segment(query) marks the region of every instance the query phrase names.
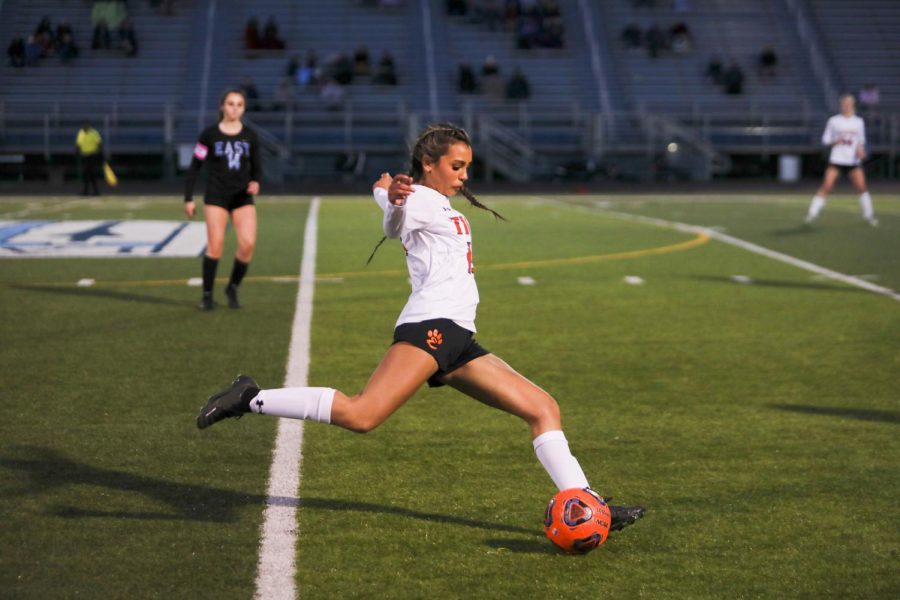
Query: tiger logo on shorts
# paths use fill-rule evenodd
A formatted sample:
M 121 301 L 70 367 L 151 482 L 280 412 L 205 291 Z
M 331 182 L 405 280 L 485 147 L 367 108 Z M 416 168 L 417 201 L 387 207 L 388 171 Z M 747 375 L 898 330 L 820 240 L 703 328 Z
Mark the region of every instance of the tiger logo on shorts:
M 433 350 L 437 350 L 439 346 L 443 343 L 443 338 L 441 332 L 437 329 L 432 329 L 427 331 L 426 342 L 429 348 Z

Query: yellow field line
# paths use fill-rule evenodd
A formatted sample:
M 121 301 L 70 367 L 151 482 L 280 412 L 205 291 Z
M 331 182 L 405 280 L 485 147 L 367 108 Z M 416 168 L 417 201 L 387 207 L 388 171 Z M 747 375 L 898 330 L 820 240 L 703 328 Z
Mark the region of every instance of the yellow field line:
M 667 254 L 697 247 L 709 242 L 711 238 L 705 233 L 699 231 L 693 239 L 664 246 L 622 252 L 565 258 L 528 261 L 477 266 L 478 271 L 489 270 L 504 270 L 585 264 L 628 259 Z M 316 275 L 316 280 L 325 281 L 333 279 L 361 277 L 407 276 L 407 270 L 396 270 L 360 271 L 321 273 Z M 146 280 L 107 282 L 98 281 L 89 287 L 111 287 L 185 285 L 185 278 L 180 279 Z M 299 276 L 259 276 L 247 276 L 244 281 L 293 283 L 299 281 Z M 6 282 L 6 285 L 27 285 L 41 287 L 71 287 L 78 285 L 74 283 L 33 283 L 27 284 Z M 227 281 L 227 278 L 219 278 L 218 281 Z

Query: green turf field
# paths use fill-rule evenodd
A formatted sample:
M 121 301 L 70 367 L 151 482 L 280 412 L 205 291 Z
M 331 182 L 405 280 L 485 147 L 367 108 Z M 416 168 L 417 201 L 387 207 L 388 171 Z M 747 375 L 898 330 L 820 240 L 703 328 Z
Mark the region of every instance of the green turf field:
M 888 288 L 900 291 L 900 198 L 874 195 L 880 228 L 863 225 L 850 195 L 836 195 L 814 227 L 800 227 L 808 197 L 775 195 L 482 197 L 511 220 L 504 224 L 456 199 L 472 223 L 479 290 L 478 341 L 557 397 L 568 437 L 594 488 L 620 502 L 645 504 L 648 516 L 584 558 L 561 555 L 542 535 L 543 508 L 555 489 L 535 458 L 524 424 L 446 389 L 422 391 L 384 425 L 366 436 L 309 423 L 304 440 L 296 581 L 302 598 L 559 598 L 583 595 L 618 598 L 894 598 L 900 596 L 900 474 L 900 303 L 895 299 L 828 279 L 705 236 L 625 218 L 622 213 L 712 227 L 740 239 Z M 244 371 L 268 387 L 280 387 L 284 379 L 309 197 L 261 200 L 259 246 L 242 294 L 244 310 L 201 313 L 194 308 L 199 292 L 185 283 L 199 274 L 199 258 L 0 260 L 0 356 L 4 370 L 0 439 L 0 598 L 251 598 L 276 420 L 251 415 L 198 432 L 193 421 L 205 398 Z M 409 288 L 398 242 L 386 242 L 367 269 L 363 265 L 380 234 L 380 214 L 371 199 L 327 197 L 321 205 L 309 382 L 353 392 L 362 387 L 385 349 Z M 181 219 L 177 198 L 109 198 L 88 202 L 49 198 L 7 198 L 0 201 L 0 219 Z M 231 245 L 218 274 L 228 276 Z

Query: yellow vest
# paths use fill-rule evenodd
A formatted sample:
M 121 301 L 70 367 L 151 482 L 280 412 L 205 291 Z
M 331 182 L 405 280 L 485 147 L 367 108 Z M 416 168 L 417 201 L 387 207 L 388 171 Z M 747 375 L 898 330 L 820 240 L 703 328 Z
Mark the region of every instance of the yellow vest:
M 102 138 L 97 130 L 92 128 L 87 130 L 80 129 L 76 139 L 76 144 L 81 154 L 86 156 L 96 154 L 102 142 Z

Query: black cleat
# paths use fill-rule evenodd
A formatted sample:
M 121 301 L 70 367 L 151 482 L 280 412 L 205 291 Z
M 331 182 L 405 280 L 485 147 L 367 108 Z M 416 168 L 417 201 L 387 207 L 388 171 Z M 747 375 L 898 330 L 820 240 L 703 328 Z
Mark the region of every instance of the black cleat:
M 232 383 L 230 387 L 210 397 L 207 403 L 198 415 L 196 423 L 198 428 L 204 429 L 221 420 L 228 418 L 240 418 L 244 413 L 249 412 L 249 400 L 258 393 L 260 388 L 252 377 L 240 374 Z
M 210 311 L 214 309 L 217 305 L 213 300 L 211 296 L 204 295 L 198 305 L 198 309 L 205 311 Z
M 640 506 L 617 506 L 609 504 L 612 498 L 605 499 L 610 510 L 611 518 L 610 531 L 619 531 L 633 524 L 639 519 L 643 517 L 645 513 L 645 508 Z
M 228 299 L 228 304 L 229 308 L 234 309 L 240 309 L 242 305 L 240 304 L 237 293 L 237 286 L 229 284 L 225 289 L 225 293 Z

